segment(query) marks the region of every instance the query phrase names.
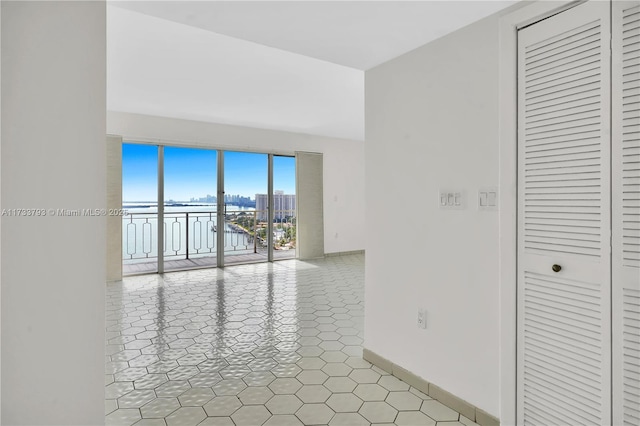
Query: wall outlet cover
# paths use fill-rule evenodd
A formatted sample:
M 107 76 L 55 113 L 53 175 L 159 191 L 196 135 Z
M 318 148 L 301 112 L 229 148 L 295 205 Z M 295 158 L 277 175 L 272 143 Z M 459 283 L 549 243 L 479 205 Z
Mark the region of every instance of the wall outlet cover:
M 420 308 L 418 309 L 417 324 L 418 328 L 426 329 L 426 310 Z

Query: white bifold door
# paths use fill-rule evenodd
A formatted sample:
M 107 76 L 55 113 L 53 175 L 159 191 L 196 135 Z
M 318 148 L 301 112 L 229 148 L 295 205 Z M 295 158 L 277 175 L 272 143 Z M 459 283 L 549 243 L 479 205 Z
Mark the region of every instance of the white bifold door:
M 640 8 L 636 2 L 587 1 L 518 31 L 518 192 L 518 423 L 536 425 L 639 425 L 640 247 Z
M 613 335 L 613 425 L 640 425 L 640 2 L 616 2 L 612 9 L 612 83 L 612 221 Z

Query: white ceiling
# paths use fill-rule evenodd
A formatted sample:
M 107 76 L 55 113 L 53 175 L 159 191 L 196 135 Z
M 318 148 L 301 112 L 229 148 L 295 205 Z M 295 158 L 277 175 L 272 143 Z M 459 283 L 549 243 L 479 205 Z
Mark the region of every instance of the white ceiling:
M 510 5 L 516 1 L 160 1 L 111 1 L 108 10 L 108 108 L 112 110 L 290 131 L 360 140 L 364 139 L 364 71 L 409 51 Z

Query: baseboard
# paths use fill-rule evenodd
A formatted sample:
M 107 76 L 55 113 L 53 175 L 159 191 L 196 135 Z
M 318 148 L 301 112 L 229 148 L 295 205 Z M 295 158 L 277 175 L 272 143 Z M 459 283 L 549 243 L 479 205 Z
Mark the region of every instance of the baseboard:
M 347 251 L 340 252 L 326 253 L 325 256 L 326 257 L 347 256 L 348 255 L 364 254 L 365 252 L 364 248 L 363 250 L 359 250 Z
M 500 420 L 491 415 L 460 398 L 433 384 L 400 366 L 365 348 L 363 350 L 363 358 L 372 364 L 391 374 L 410 385 L 473 421 L 482 426 L 500 426 Z

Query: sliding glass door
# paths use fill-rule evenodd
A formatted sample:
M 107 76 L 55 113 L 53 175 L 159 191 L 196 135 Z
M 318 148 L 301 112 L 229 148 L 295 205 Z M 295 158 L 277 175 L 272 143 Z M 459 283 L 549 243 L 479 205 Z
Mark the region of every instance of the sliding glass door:
M 296 258 L 296 232 L 297 228 L 296 217 L 295 166 L 295 157 L 287 156 L 273 156 L 273 195 L 272 199 L 273 213 L 273 233 L 274 237 L 273 246 L 273 254 L 272 259 L 277 259 Z
M 296 221 L 295 158 L 270 154 L 123 143 L 123 207 L 127 212 L 122 221 L 123 249 L 123 271 L 125 275 L 210 267 L 296 257 L 297 225 Z
M 164 230 L 164 244 L 163 248 L 164 258 L 164 271 L 216 266 L 216 259 L 218 248 L 216 235 L 218 231 L 217 220 L 217 151 L 213 150 L 175 147 L 163 147 L 164 153 Z
M 268 260 L 268 160 L 268 154 L 226 151 L 224 155 L 224 265 L 254 261 L 264 261 Z
M 158 268 L 158 152 L 158 146 L 132 144 L 124 143 L 122 147 L 122 207 L 127 214 L 123 215 L 122 226 L 122 239 L 123 275 L 157 272 Z

